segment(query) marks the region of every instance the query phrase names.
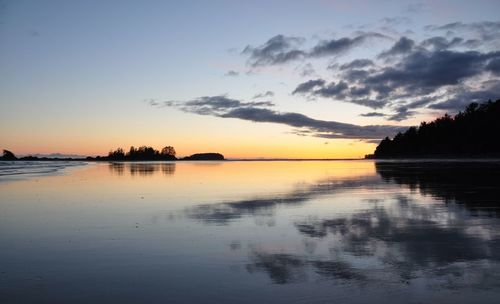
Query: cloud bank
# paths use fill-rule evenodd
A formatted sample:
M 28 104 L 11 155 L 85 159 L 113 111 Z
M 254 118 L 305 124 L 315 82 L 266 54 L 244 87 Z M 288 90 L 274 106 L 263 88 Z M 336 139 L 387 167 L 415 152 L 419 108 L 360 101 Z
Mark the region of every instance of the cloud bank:
M 470 102 L 479 102 L 500 98 L 500 22 L 487 22 L 465 23 L 458 22 L 442 25 L 431 25 L 424 27 L 424 37 L 418 40 L 413 33 L 400 34 L 395 30 L 388 30 L 392 35 L 374 31 L 359 31 L 343 37 L 315 40 L 312 44 L 302 37 L 277 34 L 258 46 L 247 45 L 240 54 L 246 58 L 246 64 L 249 69 L 297 63 L 294 71 L 298 76 L 311 78 L 295 84 L 289 93 L 292 97 L 308 100 L 320 98 L 337 102 L 346 102 L 371 109 L 358 116 L 401 122 L 420 114 L 423 110 L 457 112 Z M 185 101 L 148 101 L 152 106 L 177 108 L 185 112 L 224 118 L 231 118 L 261 123 L 274 123 L 293 127 L 293 134 L 328 138 L 341 138 L 374 141 L 394 134 L 407 128 L 384 124 L 363 126 L 335 121 L 319 120 L 300 113 L 277 110 L 269 99 L 275 97 L 274 91 L 256 92 L 249 102 L 230 98 L 225 95 L 205 96 Z M 341 56 L 347 55 L 357 48 L 369 46 L 371 42 L 384 43 L 386 47 L 371 56 L 355 57 L 343 57 L 344 61 L 338 61 Z M 317 71 L 319 59 L 323 62 L 323 70 L 327 72 L 322 74 Z M 386 19 L 386 28 L 398 20 Z M 229 71 L 226 76 L 237 76 L 239 72 Z
M 274 105 L 272 102 L 265 101 L 259 102 L 246 102 L 230 98 L 224 95 L 217 96 L 205 96 L 186 101 L 178 101 L 150 102 L 150 105 L 158 107 L 172 107 L 177 108 L 185 112 L 203 115 L 208 115 L 223 118 L 233 118 L 247 121 L 258 122 L 273 123 L 285 125 L 296 128 L 296 134 L 327 138 L 342 138 L 346 139 L 377 140 L 394 133 L 406 129 L 406 127 L 383 125 L 374 125 L 362 126 L 334 121 L 318 120 L 299 113 L 291 112 L 282 112 L 271 109 Z

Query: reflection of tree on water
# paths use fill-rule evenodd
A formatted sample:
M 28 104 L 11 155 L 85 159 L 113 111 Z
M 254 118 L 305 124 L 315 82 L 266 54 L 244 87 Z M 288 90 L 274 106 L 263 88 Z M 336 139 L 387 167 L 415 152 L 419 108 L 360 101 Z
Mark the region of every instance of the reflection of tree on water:
M 119 162 L 109 163 L 109 168 L 111 172 L 119 175 L 123 175 L 126 170 L 130 175 L 150 176 L 157 172 L 161 172 L 166 176 L 175 174 L 176 164 L 174 163 L 137 163 L 133 162 L 129 163 Z
M 390 182 L 402 185 L 406 185 L 412 189 L 417 189 L 425 195 L 430 195 L 446 202 L 454 202 L 465 205 L 469 210 L 487 212 L 491 215 L 500 215 L 500 162 L 487 161 L 489 162 L 375 162 L 377 172 L 386 182 Z

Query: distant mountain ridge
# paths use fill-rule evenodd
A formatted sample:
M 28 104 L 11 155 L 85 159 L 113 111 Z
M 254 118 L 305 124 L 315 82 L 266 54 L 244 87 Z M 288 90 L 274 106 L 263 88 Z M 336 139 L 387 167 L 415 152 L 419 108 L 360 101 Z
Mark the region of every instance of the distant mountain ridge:
M 431 122 L 422 122 L 419 127 L 411 127 L 403 133 L 399 133 L 392 139 L 387 137 L 381 141 L 372 155 L 367 155 L 366 158 L 447 158 L 488 157 L 500 157 L 500 99 L 494 102 L 490 101 L 481 104 L 475 103 L 469 104 L 464 111 L 459 113 L 453 117 L 447 114 Z

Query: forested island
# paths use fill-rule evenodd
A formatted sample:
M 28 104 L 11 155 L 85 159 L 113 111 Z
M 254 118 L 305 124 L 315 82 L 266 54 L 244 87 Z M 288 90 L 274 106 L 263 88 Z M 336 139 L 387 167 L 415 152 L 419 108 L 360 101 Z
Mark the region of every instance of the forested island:
M 500 157 L 500 99 L 494 102 L 490 101 L 481 104 L 471 103 L 463 110 L 453 117 L 447 114 L 428 123 L 423 121 L 419 127 L 411 127 L 403 133 L 398 133 L 392 140 L 388 137 L 382 140 L 373 154 L 365 157 L 378 159 L 385 158 L 481 158 Z
M 3 150 L 3 154 L 0 158 L 0 160 L 9 161 L 180 161 L 187 160 L 191 161 L 212 160 L 225 160 L 224 156 L 219 153 L 198 153 L 181 158 L 177 158 L 175 148 L 171 146 L 167 146 L 160 150 L 157 150 L 148 146 L 141 146 L 137 148 L 132 146 L 126 153 L 122 148 L 110 151 L 107 156 L 101 156 L 81 158 L 54 158 L 30 156 L 16 157 L 14 153 L 8 150 Z

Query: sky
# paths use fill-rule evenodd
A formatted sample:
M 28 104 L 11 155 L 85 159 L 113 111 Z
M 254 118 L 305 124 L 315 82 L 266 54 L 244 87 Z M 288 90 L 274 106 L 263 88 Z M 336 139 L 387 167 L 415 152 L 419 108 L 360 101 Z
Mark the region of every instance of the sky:
M 48 1 L 0 0 L 0 147 L 20 155 L 57 153 L 84 155 L 105 155 L 114 148 L 147 145 L 159 149 L 168 145 L 174 146 L 180 156 L 201 152 L 220 152 L 228 158 L 359 158 L 373 151 L 380 139 L 446 113 L 455 114 L 470 102 L 481 102 L 500 98 L 500 1 L 456 1 L 349 0 L 269 1 Z

